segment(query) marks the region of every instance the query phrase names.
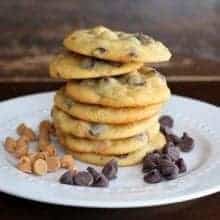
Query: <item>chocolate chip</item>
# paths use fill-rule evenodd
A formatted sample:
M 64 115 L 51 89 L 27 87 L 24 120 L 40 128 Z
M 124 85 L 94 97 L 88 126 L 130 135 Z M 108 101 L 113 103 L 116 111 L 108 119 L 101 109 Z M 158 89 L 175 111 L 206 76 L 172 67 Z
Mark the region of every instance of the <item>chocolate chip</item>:
M 113 159 L 106 164 L 105 165 L 102 170 L 102 172 L 106 177 L 107 178 L 110 180 L 116 178 L 117 176 L 118 168 L 118 164 L 116 160 L 114 159 Z
M 133 73 L 134 74 L 129 74 L 128 80 L 128 84 L 130 85 L 137 86 L 142 86 L 146 84 L 146 80 L 144 78 L 141 74 L 137 74 Z
M 64 99 L 65 104 L 68 109 L 72 108 L 73 104 L 74 106 L 74 101 L 71 99 L 67 97 Z
M 172 129 L 168 127 L 164 126 L 166 127 L 160 125 L 160 131 L 166 136 L 167 136 L 171 134 L 173 134 L 172 131 Z
M 171 161 L 163 159 L 161 161 L 160 159 L 159 167 L 160 173 L 161 171 L 162 176 L 169 180 L 172 179 L 176 178 L 176 175 L 177 177 L 179 171 L 177 166 Z
M 100 85 L 102 86 L 107 84 L 108 85 L 112 83 L 114 83 L 118 81 L 114 78 L 110 77 L 103 77 L 105 78 L 101 78 L 99 81 Z
M 60 183 L 69 185 L 73 185 L 74 183 L 73 179 L 76 174 L 76 171 L 74 170 L 70 170 L 66 172 L 60 177 L 60 180 L 59 178 Z
M 112 66 L 117 67 L 121 67 L 123 64 L 124 63 L 114 62 L 109 61 L 108 63 Z
M 115 67 L 119 67 L 123 65 L 123 63 L 116 62 L 110 61 L 98 60 L 97 58 L 98 62 L 95 63 L 98 65 L 109 65 Z
M 94 169 L 94 168 L 89 166 L 88 168 L 87 166 L 87 170 L 93 177 L 95 183 L 99 178 L 100 174 L 100 173 Z
M 93 181 L 93 177 L 89 172 L 83 171 L 79 172 L 74 176 L 74 183 L 75 185 L 84 186 L 90 186 L 92 185 L 94 180 Z
M 179 173 L 182 173 L 187 171 L 187 168 L 184 160 L 182 159 L 184 158 L 179 158 L 175 163 L 179 169 Z
M 142 133 L 135 136 L 136 137 L 138 141 L 142 141 L 146 140 L 147 136 L 145 133 Z
M 165 146 L 164 150 L 162 151 L 165 153 L 172 159 L 170 160 L 177 161 L 179 159 L 180 155 L 179 147 L 178 149 L 172 142 L 168 142 Z
M 94 55 L 99 55 L 105 53 L 107 50 L 105 48 L 99 47 L 100 48 L 96 48 L 92 53 Z
M 144 159 L 144 161 L 145 163 L 145 160 L 149 160 L 157 164 L 158 164 L 158 162 L 161 156 L 160 152 L 154 152 L 147 154 Z
M 172 171 L 168 174 L 164 176 L 166 178 L 164 179 L 171 180 L 176 179 L 179 173 L 179 170 L 177 166 L 175 165 L 174 164 Z
M 167 142 L 171 142 L 175 145 L 178 145 L 180 143 L 181 139 L 181 138 L 176 135 L 172 133 L 168 134 L 165 136 Z
M 143 165 L 142 171 L 145 173 L 150 171 L 155 168 L 157 168 L 157 164 L 151 160 L 149 159 L 145 159 Z
M 186 152 L 190 152 L 194 147 L 194 140 L 185 132 L 184 132 L 182 137 L 181 137 L 180 141 L 177 146 L 179 147 L 181 151 Z
M 180 137 L 179 137 L 173 133 L 172 129 L 168 127 L 164 127 L 162 126 L 161 125 L 160 130 L 164 135 L 166 139 L 167 142 L 171 142 L 175 145 L 177 145 L 180 141 Z
M 90 135 L 93 136 L 97 137 L 98 136 L 102 133 L 103 133 L 106 128 L 106 125 L 100 124 L 96 124 L 94 123 L 90 125 L 89 132 Z
M 164 153 L 163 152 L 160 156 L 159 161 L 158 159 L 158 164 L 159 164 L 161 160 L 166 160 L 172 162 L 172 160 L 168 154 Z
M 136 49 L 135 48 L 131 48 L 131 49 L 128 54 L 129 57 L 138 57 L 138 54 Z
M 153 169 L 144 176 L 144 181 L 148 183 L 158 183 L 162 181 L 162 177 L 158 169 Z
M 165 127 L 172 128 L 174 124 L 174 122 L 172 118 L 173 117 L 171 117 L 168 115 L 163 115 L 165 116 L 161 116 L 159 120 L 159 122 L 161 126 L 161 127 Z
M 134 34 L 134 35 L 141 43 L 147 45 L 145 44 L 149 44 L 152 40 L 149 36 L 145 35 L 142 33 L 138 33 Z
M 97 171 L 92 167 L 88 167 L 87 169 L 89 173 L 93 176 L 94 182 L 93 181 L 93 186 L 102 187 L 107 187 L 109 184 L 109 180 L 101 173 L 100 173 Z
M 89 58 L 85 58 L 81 61 L 80 65 L 81 67 L 86 69 L 90 69 L 94 67 L 96 62 L 95 59 Z
M 128 153 L 126 154 L 117 155 L 117 157 L 122 159 L 127 157 L 128 155 Z

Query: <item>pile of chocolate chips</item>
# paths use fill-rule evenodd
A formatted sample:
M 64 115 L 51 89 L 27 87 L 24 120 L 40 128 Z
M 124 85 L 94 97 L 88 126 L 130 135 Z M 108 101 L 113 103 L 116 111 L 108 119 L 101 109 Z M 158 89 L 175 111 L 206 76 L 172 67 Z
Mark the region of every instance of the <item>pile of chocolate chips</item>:
M 114 160 L 109 161 L 103 168 L 101 172 L 99 172 L 94 168 L 89 166 L 86 171 L 82 171 L 78 172 L 74 170 L 71 170 L 64 173 L 60 178 L 60 183 L 65 184 L 71 185 L 86 186 L 102 187 L 106 187 L 109 185 L 109 181 L 116 178 L 117 177 L 118 167 L 117 161 L 113 159 Z
M 158 183 L 164 180 L 171 180 L 177 178 L 178 174 L 181 173 L 186 172 L 187 168 L 184 159 L 180 157 L 180 152 L 190 152 L 194 147 L 194 141 L 185 131 L 181 137 L 179 137 L 175 134 L 174 134 L 172 129 L 174 124 L 174 120 L 170 116 L 166 115 L 159 118 L 161 132 L 165 135 L 166 140 L 166 144 L 162 151 L 155 151 L 145 156 L 143 163 L 143 167 L 142 171 L 145 173 L 144 177 L 144 181 L 148 183 Z

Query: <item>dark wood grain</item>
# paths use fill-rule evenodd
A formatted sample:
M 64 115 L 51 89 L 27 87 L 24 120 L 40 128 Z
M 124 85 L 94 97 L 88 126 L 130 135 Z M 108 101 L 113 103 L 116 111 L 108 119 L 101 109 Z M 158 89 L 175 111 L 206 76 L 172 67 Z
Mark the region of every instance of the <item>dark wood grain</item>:
M 51 81 L 48 78 L 48 63 L 54 53 L 56 53 L 62 46 L 62 40 L 65 35 L 72 30 L 102 24 L 112 28 L 133 32 L 145 32 L 162 41 L 170 48 L 173 53 L 173 58 L 171 62 L 161 65 L 169 81 L 220 81 L 220 76 L 219 72 L 220 64 L 220 42 L 219 38 L 220 28 L 220 4 L 218 1 L 206 0 L 194 1 L 170 0 L 137 0 L 133 1 L 127 0 L 120 0 L 116 1 L 102 0 L 89 1 L 83 0 L 65 0 L 61 1 L 49 0 L 0 0 L 0 7 L 0 81 L 14 81 L 18 82 L 31 81 Z
M 103 24 L 111 28 L 133 32 L 142 32 L 147 33 L 164 42 L 172 50 L 173 56 L 171 62 L 155 65 L 160 71 L 166 75 L 171 89 L 173 93 L 199 99 L 216 105 L 220 105 L 220 20 L 220 1 L 208 0 L 193 0 L 189 1 L 177 0 L 119 0 L 115 1 L 105 0 L 61 0 L 0 0 L 0 101 L 26 94 L 55 90 L 61 86 L 64 82 L 52 80 L 48 76 L 48 63 L 54 54 L 62 48 L 62 40 L 65 35 L 72 30 L 80 28 Z M 104 219 L 108 220 L 113 219 L 136 219 L 140 220 L 145 219 L 182 220 L 186 219 L 201 220 L 216 220 L 220 219 L 219 205 L 220 197 L 219 193 L 208 197 L 178 204 L 160 207 L 132 209 L 94 209 L 72 208 L 39 203 L 13 197 L 0 192 L 0 219 L 4 220 L 55 219 Z

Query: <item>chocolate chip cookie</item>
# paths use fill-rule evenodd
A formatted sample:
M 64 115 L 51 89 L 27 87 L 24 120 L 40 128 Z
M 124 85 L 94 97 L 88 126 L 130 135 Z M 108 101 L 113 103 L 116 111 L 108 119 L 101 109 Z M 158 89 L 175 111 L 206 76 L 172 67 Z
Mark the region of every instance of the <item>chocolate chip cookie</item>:
M 73 156 L 75 158 L 85 162 L 97 165 L 104 165 L 108 162 L 113 159 L 117 160 L 119 166 L 129 166 L 137 164 L 141 162 L 147 153 L 153 152 L 154 150 L 158 150 L 162 149 L 165 143 L 165 138 L 160 132 L 154 139 L 143 147 L 133 152 L 127 154 L 119 155 L 104 155 L 93 153 L 81 153 L 72 151 L 70 152 Z
M 136 70 L 144 64 L 140 62 L 121 63 L 117 62 L 106 61 L 90 57 L 83 56 L 72 52 L 65 52 L 63 53 L 58 55 L 54 57 L 54 58 L 51 62 L 49 68 L 50 76 L 54 78 L 67 79 L 78 79 L 93 78 L 118 75 L 130 72 Z
M 109 124 L 104 124 L 89 122 L 72 117 L 58 108 L 54 107 L 52 112 L 52 116 L 54 124 L 57 127 L 64 133 L 73 135 L 77 137 L 87 138 L 94 140 L 119 139 L 131 137 L 143 132 L 147 133 L 150 140 L 155 134 L 159 132 L 160 126 L 158 122 L 158 115 L 152 117 L 152 118 L 131 123 L 119 125 Z
M 73 98 L 77 101 L 84 103 L 95 104 L 117 108 L 126 107 L 132 107 L 145 106 L 165 102 L 170 98 L 170 91 L 167 85 L 165 78 L 154 69 L 149 67 L 145 67 L 139 71 L 134 71 L 127 74 L 115 77 L 109 77 L 97 79 L 86 79 L 79 82 L 75 80 L 70 81 L 66 83 L 65 90 L 65 94 L 68 96 Z
M 54 100 L 55 105 L 63 111 L 72 116 L 76 118 L 92 122 L 102 123 L 117 124 L 124 124 L 141 120 L 149 118 L 159 113 L 164 104 L 165 103 L 156 104 L 143 107 L 133 108 L 117 108 L 103 107 L 96 105 L 83 104 L 78 102 L 71 98 L 70 98 L 64 94 L 63 90 L 61 88 L 56 94 Z
M 64 40 L 64 46 L 68 49 L 77 53 L 82 54 L 87 56 L 96 57 L 105 60 L 109 60 L 121 62 L 129 62 L 133 61 L 142 62 L 156 62 L 167 61 L 171 58 L 171 53 L 165 45 L 160 42 L 155 40 L 147 35 L 140 33 L 127 33 L 123 32 L 113 31 L 103 26 L 98 26 L 93 28 L 74 31 L 67 36 Z

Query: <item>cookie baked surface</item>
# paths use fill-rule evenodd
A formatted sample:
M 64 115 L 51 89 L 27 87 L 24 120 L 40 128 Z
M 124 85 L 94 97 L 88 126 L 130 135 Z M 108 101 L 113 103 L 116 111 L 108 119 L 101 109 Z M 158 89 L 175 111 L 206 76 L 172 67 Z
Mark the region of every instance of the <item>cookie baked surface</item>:
M 127 138 L 114 140 L 91 140 L 83 138 L 79 138 L 72 136 L 74 135 L 65 134 L 61 132 L 59 132 L 59 139 L 61 139 L 61 143 L 68 149 L 75 152 L 84 153 L 94 153 L 104 155 L 120 155 L 130 153 L 142 148 L 148 143 L 149 139 L 147 134 L 142 134 Z
M 145 106 L 158 103 L 165 102 L 170 98 L 170 91 L 167 85 L 165 78 L 154 69 L 149 67 L 145 67 L 138 72 L 131 72 L 127 74 L 115 77 L 110 77 L 98 79 L 93 79 L 83 80 L 79 82 L 75 80 L 70 81 L 66 83 L 65 90 L 65 94 L 70 97 L 82 103 L 86 103 L 95 104 L 117 108 L 124 107 L 128 107 Z
M 149 119 L 137 121 L 137 122 L 119 125 L 107 124 L 94 123 L 81 120 L 72 117 L 59 109 L 55 107 L 52 112 L 53 123 L 64 133 L 75 135 L 73 136 L 96 140 L 115 139 L 127 138 L 144 132 L 148 134 L 149 138 L 151 138 L 154 130 L 159 131 L 158 115 L 155 116 Z
M 135 34 L 127 33 L 123 32 L 113 31 L 103 26 L 98 26 L 93 28 L 89 29 L 78 30 L 73 32 L 67 36 L 64 40 L 64 46 L 68 49 L 77 53 L 102 59 L 123 62 L 129 62 L 133 61 L 144 62 L 158 62 L 170 60 L 171 54 L 167 47 L 160 42 L 155 40 L 147 35 L 141 34 L 139 33 Z
M 96 105 L 83 104 L 75 101 L 71 98 L 65 96 L 63 91 L 61 88 L 56 94 L 54 100 L 55 105 L 63 111 L 72 116 L 76 118 L 92 122 L 102 123 L 119 124 L 127 123 L 145 119 L 152 117 L 154 115 L 159 114 L 160 111 L 164 104 L 164 103 L 146 106 L 147 107 L 131 108 L 117 108 L 103 107 Z
M 141 162 L 146 154 L 152 152 L 152 151 L 162 149 L 166 143 L 165 138 L 160 132 L 154 139 L 142 148 L 133 152 L 127 154 L 121 155 L 102 155 L 94 153 L 80 153 L 72 151 L 70 151 L 74 158 L 89 163 L 97 165 L 104 165 L 108 162 L 113 159 L 117 160 L 119 166 L 129 166 L 137 164 Z
M 121 63 L 117 62 L 106 61 L 90 57 L 87 57 L 70 52 L 63 53 L 58 55 L 54 57 L 54 58 L 50 64 L 49 68 L 50 76 L 54 78 L 67 79 L 75 79 L 94 78 L 98 77 L 118 75 L 132 71 L 133 71 L 141 67 L 143 64 L 140 62 Z

